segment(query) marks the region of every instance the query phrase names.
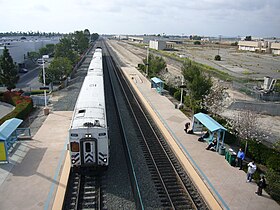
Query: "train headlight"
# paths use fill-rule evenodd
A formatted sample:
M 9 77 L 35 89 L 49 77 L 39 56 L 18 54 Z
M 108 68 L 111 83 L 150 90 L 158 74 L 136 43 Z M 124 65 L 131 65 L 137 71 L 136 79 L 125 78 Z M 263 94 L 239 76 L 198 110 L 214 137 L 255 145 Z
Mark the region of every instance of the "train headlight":
M 107 162 L 107 158 L 105 158 L 102 160 L 106 163 Z
M 72 160 L 72 164 L 76 163 L 75 162 L 75 160 Z

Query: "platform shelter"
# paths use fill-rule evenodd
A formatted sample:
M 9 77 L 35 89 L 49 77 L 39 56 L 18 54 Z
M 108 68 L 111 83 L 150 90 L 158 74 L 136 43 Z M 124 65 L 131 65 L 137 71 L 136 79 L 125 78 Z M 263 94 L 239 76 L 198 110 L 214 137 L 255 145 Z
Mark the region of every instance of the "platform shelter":
M 156 77 L 152 77 L 154 78 L 151 78 L 151 88 L 155 88 L 156 89 L 158 93 L 162 94 L 163 86 L 164 88 L 164 82 L 160 79 Z
M 17 140 L 17 133 L 16 131 L 18 127 L 22 122 L 23 120 L 15 118 L 11 118 L 13 119 L 6 120 L 0 127 L 0 161 L 9 161 L 8 151 Z
M 227 131 L 227 129 L 225 128 L 216 121 L 213 118 L 206 114 L 202 113 L 198 113 L 193 116 L 193 128 L 192 126 L 193 132 L 201 132 L 203 131 L 203 127 L 206 127 L 209 133 L 209 137 L 206 138 L 205 141 L 211 142 L 215 139 L 217 140 L 217 144 L 216 151 L 218 151 L 219 147 L 220 146 L 224 146 L 225 131 Z

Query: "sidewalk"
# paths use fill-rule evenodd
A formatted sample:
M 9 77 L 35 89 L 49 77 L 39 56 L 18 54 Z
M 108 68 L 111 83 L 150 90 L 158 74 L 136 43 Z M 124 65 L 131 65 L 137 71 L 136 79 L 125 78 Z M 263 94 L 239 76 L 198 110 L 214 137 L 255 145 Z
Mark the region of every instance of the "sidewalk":
M 66 146 L 68 131 L 72 115 L 72 112 L 65 112 L 61 111 L 59 112 L 50 113 L 44 123 L 32 139 L 27 141 L 18 141 L 10 155 L 10 163 L 0 165 L 0 209 L 7 209 L 20 210 L 24 209 L 28 210 L 35 209 L 51 209 L 57 186 L 62 184 L 59 181 L 61 168 L 64 162 L 66 151 Z M 66 186 L 62 186 L 61 187 L 66 188 Z
M 246 209 L 250 210 L 263 209 L 279 209 L 279 205 L 273 200 L 269 196 L 265 191 L 261 197 L 255 194 L 257 187 L 255 183 L 246 183 L 246 174 L 236 168 L 229 165 L 224 156 L 219 155 L 217 152 L 207 151 L 205 150 L 206 144 L 202 142 L 197 142 L 198 136 L 187 134 L 183 131 L 185 123 L 191 121 L 179 110 L 174 108 L 174 104 L 165 97 L 157 93 L 155 89 L 151 89 L 150 81 L 147 80 L 137 69 L 130 67 L 124 67 L 122 69 L 133 86 L 137 88 L 139 92 L 147 102 L 156 116 L 155 118 L 159 119 L 164 127 L 160 130 L 167 130 L 181 150 L 182 151 L 176 150 L 176 146 L 173 146 L 173 150 L 178 154 L 183 151 L 185 157 L 179 156 L 184 166 L 185 162 L 184 158 L 187 158 L 198 173 L 203 181 L 224 209 Z

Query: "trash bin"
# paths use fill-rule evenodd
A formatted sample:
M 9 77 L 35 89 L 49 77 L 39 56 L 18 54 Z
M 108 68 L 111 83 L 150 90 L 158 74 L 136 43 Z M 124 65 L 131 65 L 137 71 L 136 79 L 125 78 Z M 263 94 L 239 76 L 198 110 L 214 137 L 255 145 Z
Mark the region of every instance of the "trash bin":
M 223 146 L 220 146 L 219 149 L 219 154 L 221 155 L 225 155 L 225 150 L 227 149 Z
M 237 155 L 232 153 L 230 153 L 229 158 L 229 163 L 231 166 L 235 166 L 236 164 L 236 159 Z
M 226 161 L 228 162 L 229 156 L 229 151 L 227 149 L 225 156 Z

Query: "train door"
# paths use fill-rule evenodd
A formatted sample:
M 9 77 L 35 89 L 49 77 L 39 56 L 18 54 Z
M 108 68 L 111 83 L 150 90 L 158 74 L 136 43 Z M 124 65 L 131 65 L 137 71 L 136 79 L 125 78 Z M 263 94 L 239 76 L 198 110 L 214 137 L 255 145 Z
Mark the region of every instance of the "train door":
M 82 143 L 81 148 L 81 165 L 89 165 L 96 164 L 97 156 L 97 148 L 96 143 L 98 142 L 94 139 L 84 139 L 80 142 Z

